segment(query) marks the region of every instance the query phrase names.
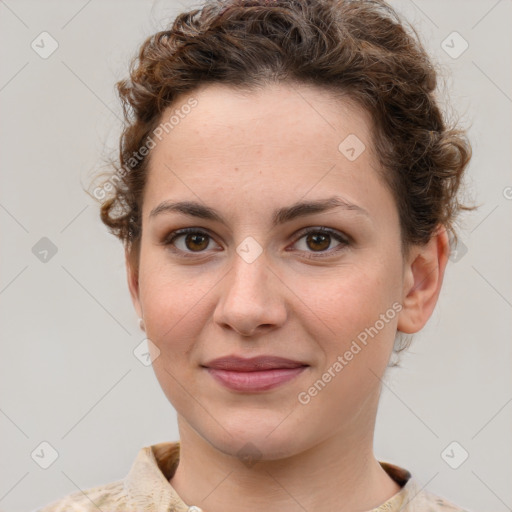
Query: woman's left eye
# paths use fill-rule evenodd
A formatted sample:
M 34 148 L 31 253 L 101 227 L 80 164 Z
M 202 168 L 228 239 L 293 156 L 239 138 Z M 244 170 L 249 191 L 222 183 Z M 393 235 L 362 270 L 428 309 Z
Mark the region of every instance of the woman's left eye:
M 308 258 L 313 258 L 324 257 L 325 253 L 329 255 L 340 250 L 349 245 L 349 241 L 347 237 L 336 231 L 326 228 L 314 228 L 304 232 L 302 234 L 297 240 L 294 245 L 304 239 L 303 245 L 306 247 L 305 252 L 309 252 L 307 248 L 313 248 L 313 255 L 305 256 Z M 327 250 L 331 245 L 332 238 L 341 243 L 333 249 Z M 317 255 L 314 253 L 321 253 Z
M 348 237 L 343 235 L 339 232 L 328 228 L 318 227 L 301 232 L 293 245 L 296 245 L 303 240 L 304 249 L 300 249 L 302 252 L 314 254 L 305 255 L 306 258 L 316 258 L 328 256 L 342 249 L 350 244 Z M 163 245 L 169 246 L 174 253 L 179 253 L 185 257 L 193 257 L 194 253 L 199 254 L 204 252 L 210 245 L 210 241 L 214 239 L 207 232 L 194 228 L 185 228 L 170 233 L 168 237 L 163 241 Z M 333 238 L 340 244 L 333 249 L 329 249 Z M 182 248 L 177 241 L 182 238 L 181 242 Z

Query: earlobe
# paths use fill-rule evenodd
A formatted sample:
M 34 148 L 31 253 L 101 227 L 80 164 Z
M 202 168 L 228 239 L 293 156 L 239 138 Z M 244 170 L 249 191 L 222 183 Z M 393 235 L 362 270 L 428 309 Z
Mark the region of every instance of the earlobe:
M 139 275 L 137 266 L 134 263 L 131 256 L 127 250 L 125 250 L 125 255 L 126 271 L 128 286 L 134 307 L 139 317 L 143 317 L 142 310 L 140 302 L 139 287 Z
M 440 293 L 449 253 L 449 243 L 446 228 L 443 226 L 438 229 L 427 244 L 414 247 L 411 253 L 411 257 L 405 269 L 403 296 L 402 303 L 403 307 L 398 319 L 397 330 L 406 333 L 415 333 L 422 329 L 432 314 Z

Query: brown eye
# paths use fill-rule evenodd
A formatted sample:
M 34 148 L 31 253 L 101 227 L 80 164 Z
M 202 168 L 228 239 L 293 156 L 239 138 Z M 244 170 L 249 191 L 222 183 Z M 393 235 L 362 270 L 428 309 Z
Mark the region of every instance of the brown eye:
M 319 258 L 332 255 L 337 252 L 342 250 L 350 244 L 349 238 L 336 231 L 326 228 L 316 228 L 305 231 L 296 241 L 295 245 L 299 246 L 299 250 L 305 253 L 305 258 Z M 338 242 L 338 245 L 331 249 L 333 239 Z
M 193 256 L 193 253 L 203 253 L 210 245 L 210 243 L 213 239 L 208 233 L 194 228 L 186 228 L 172 232 L 163 242 L 163 245 L 168 246 L 174 252 L 184 256 Z
M 195 233 L 193 234 L 189 234 L 185 235 L 185 246 L 189 249 L 193 251 L 200 251 L 208 247 L 209 243 L 208 236 L 200 233 Z
M 310 248 L 316 251 L 323 251 L 327 249 L 330 244 L 330 240 L 331 236 L 321 233 L 309 233 L 306 238 L 306 242 Z

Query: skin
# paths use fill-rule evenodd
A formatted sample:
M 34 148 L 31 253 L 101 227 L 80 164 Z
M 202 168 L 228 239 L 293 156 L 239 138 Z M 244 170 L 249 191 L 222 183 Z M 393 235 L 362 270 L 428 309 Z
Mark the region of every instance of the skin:
M 362 511 L 377 507 L 401 489 L 379 465 L 373 453 L 373 437 L 381 383 L 390 358 L 397 330 L 407 333 L 418 332 L 431 316 L 440 292 L 449 251 L 447 232 L 442 226 L 425 246 L 413 246 L 405 259 L 401 255 L 398 211 L 392 195 L 378 174 L 379 165 L 372 149 L 370 115 L 347 100 L 336 100 L 326 91 L 307 85 L 279 84 L 243 94 L 221 84 L 206 85 L 189 94 L 199 102 L 153 149 L 143 202 L 143 226 L 139 260 L 126 252 L 128 284 L 137 314 L 144 319 L 147 336 L 153 343 L 153 368 L 164 393 L 177 411 L 181 446 L 180 464 L 170 482 L 184 501 L 212 512 L 248 511 Z M 242 356 L 274 355 L 302 361 L 310 366 L 294 379 L 272 390 L 251 394 L 228 390 L 212 378 L 201 365 L 215 358 L 234 354 Z M 395 304 L 403 307 L 308 404 L 299 403 L 298 394 L 309 389 L 349 348 L 353 340 Z M 300 201 L 321 199 L 339 195 L 367 210 L 367 216 L 339 208 L 309 215 L 273 228 L 272 211 Z M 218 211 L 227 224 L 170 211 L 149 219 L 150 211 L 165 200 L 197 201 Z M 172 231 L 189 226 L 211 235 L 199 241 L 182 236 L 174 242 L 175 250 L 192 255 L 184 258 L 162 243 Z M 328 236 L 325 245 L 302 234 L 301 229 L 327 227 L 351 238 L 347 246 Z M 367 149 L 353 162 L 337 149 L 349 134 L 356 134 Z M 264 251 L 250 264 L 235 251 L 247 237 L 253 237 Z M 246 464 L 237 453 L 245 446 L 258 451 L 255 464 Z M 185 95 L 166 112 L 165 118 L 190 97 Z

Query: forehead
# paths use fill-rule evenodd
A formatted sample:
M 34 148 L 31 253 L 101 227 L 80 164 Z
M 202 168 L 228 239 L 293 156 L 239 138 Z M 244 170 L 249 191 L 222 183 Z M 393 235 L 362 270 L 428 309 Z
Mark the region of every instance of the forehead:
M 171 198 L 180 199 L 208 200 L 216 195 L 226 200 L 235 193 L 239 196 L 282 204 L 294 202 L 308 194 L 309 199 L 331 195 L 337 191 L 357 202 L 365 202 L 384 188 L 377 173 L 377 160 L 373 152 L 371 137 L 371 121 L 367 113 L 349 100 L 337 99 L 328 91 L 311 86 L 284 84 L 270 86 L 254 91 L 240 91 L 224 85 L 215 84 L 203 87 L 178 99 L 162 116 L 160 138 L 153 137 L 157 145 L 151 150 L 148 179 L 146 185 L 143 216 L 147 218 L 155 203 Z
M 317 87 L 289 83 L 269 85 L 255 90 L 240 90 L 221 84 L 203 86 L 191 94 L 182 96 L 162 115 L 160 148 L 153 153 L 162 153 L 174 144 L 174 150 L 183 143 L 190 147 L 194 146 L 210 150 L 230 148 L 236 150 L 240 143 L 244 146 L 261 144 L 265 146 L 308 141 L 307 147 L 314 150 L 317 158 L 327 155 L 337 148 L 339 140 L 350 130 L 362 139 L 369 139 L 371 121 L 368 113 L 346 97 L 342 99 L 334 97 L 330 91 Z M 171 126 L 164 125 L 172 118 Z

